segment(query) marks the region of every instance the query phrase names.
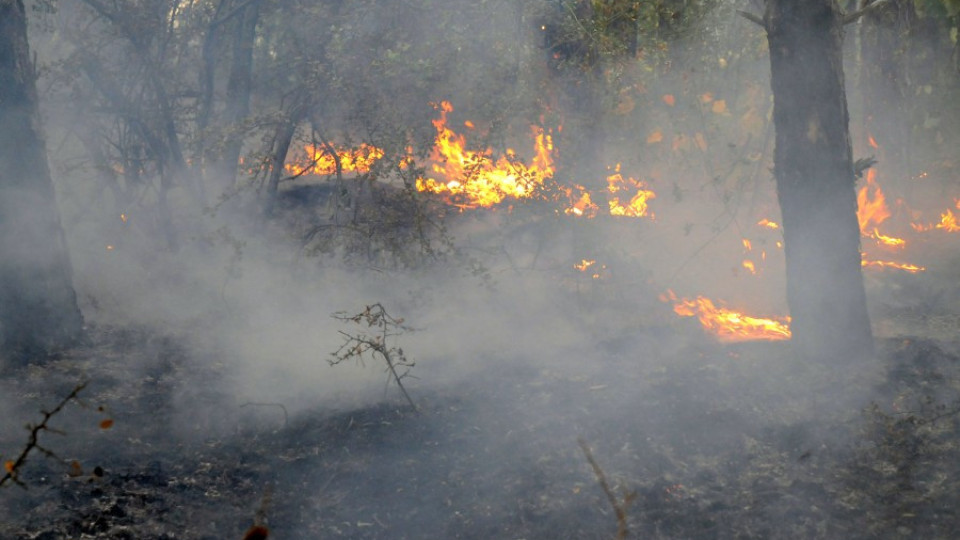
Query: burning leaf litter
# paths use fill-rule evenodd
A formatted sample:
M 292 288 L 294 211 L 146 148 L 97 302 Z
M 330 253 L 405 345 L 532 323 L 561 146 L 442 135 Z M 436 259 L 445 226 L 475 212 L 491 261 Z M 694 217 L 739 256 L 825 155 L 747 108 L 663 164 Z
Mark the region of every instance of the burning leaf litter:
M 789 325 L 790 317 L 772 318 L 758 318 L 721 306 L 717 306 L 709 299 L 699 295 L 696 299 L 680 298 L 671 290 L 660 296 L 661 301 L 673 304 L 674 312 L 682 317 L 697 317 L 704 329 L 722 342 L 735 342 L 759 340 L 768 341 L 788 340 L 791 336 Z

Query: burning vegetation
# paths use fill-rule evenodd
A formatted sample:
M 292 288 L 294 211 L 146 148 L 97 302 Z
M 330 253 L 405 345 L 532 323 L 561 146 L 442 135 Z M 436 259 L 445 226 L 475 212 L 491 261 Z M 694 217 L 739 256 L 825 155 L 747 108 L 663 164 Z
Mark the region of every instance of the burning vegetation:
M 783 13 L 781 0 L 757 1 L 772 11 L 744 15 L 733 0 L 350 1 L 281 3 L 235 0 L 175 3 L 82 1 L 55 4 L 34 20 L 37 73 L 0 80 L 36 81 L 49 142 L 50 168 L 40 161 L 0 177 L 0 185 L 50 169 L 59 197 L 37 192 L 43 206 L 1 196 L 19 217 L 0 212 L 5 246 L 17 246 L 28 262 L 45 257 L 28 231 L 65 229 L 53 243 L 71 248 L 72 265 L 59 258 L 64 295 L 87 336 L 76 348 L 46 350 L 44 340 L 0 339 L 0 464 L 0 538 L 634 538 L 953 538 L 960 511 L 960 367 L 955 338 L 960 302 L 954 274 L 960 200 L 956 142 L 960 136 L 960 75 L 944 60 L 956 54 L 956 10 L 939 0 L 919 4 L 874 2 L 862 12 L 837 14 L 837 1 Z M 772 54 L 823 47 L 826 38 L 777 47 L 766 38 L 806 34 L 775 31 L 816 11 L 863 48 L 839 62 L 817 53 L 791 67 L 857 65 L 843 103 L 813 102 L 793 144 L 782 144 L 784 107 L 822 94 L 774 95 L 806 84 L 771 85 Z M 855 303 L 830 272 L 842 265 L 865 295 L 867 342 L 807 355 L 811 318 L 829 319 Z M 42 287 L 0 286 L 0 312 L 13 301 L 48 301 L 47 273 L 9 265 L 6 274 Z M 844 195 L 789 212 L 790 182 L 780 182 L 793 166 L 803 188 L 838 178 Z M 47 321 L 8 308 L 0 333 L 16 337 Z M 791 283 L 821 303 L 804 318 Z M 822 256 L 836 237 L 844 241 L 843 257 Z M 816 150 L 784 165 L 782 151 Z M 844 207 L 844 223 L 817 220 Z M 10 18 L 0 16 L 0 54 L 4 43 Z M 13 356 L 34 358 L 30 365 L 7 364 Z

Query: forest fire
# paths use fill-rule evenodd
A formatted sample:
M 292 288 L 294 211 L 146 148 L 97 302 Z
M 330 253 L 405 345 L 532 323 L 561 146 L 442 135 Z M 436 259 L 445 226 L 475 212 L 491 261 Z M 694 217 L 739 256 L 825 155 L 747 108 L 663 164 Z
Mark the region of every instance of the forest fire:
M 375 163 L 384 156 L 384 151 L 379 148 L 362 142 L 358 147 L 354 148 L 335 147 L 331 145 L 305 145 L 306 157 L 286 165 L 286 169 L 291 175 L 298 176 L 305 174 L 312 174 L 320 176 L 332 175 L 337 173 L 338 162 L 342 173 L 367 173 Z
M 696 299 L 678 298 L 671 289 L 659 297 L 664 302 L 673 303 L 674 312 L 683 317 L 697 317 L 705 331 L 724 342 L 764 341 L 790 340 L 790 317 L 776 318 L 757 318 L 723 307 L 718 307 L 709 299 L 699 295 Z
M 447 126 L 447 115 L 454 110 L 450 102 L 444 101 L 439 104 L 440 118 L 433 121 L 437 134 L 435 144 L 430 156 L 432 172 L 445 179 L 418 178 L 416 184 L 418 190 L 431 192 L 448 196 L 453 204 L 462 208 L 488 207 L 498 204 L 508 197 L 520 199 L 532 196 L 547 178 L 552 178 L 554 171 L 552 155 L 553 144 L 551 135 L 538 127 L 532 127 L 535 144 L 535 157 L 529 165 L 519 160 L 513 150 L 508 149 L 505 154 L 494 160 L 491 147 L 481 151 L 467 150 L 466 137 L 455 132 Z

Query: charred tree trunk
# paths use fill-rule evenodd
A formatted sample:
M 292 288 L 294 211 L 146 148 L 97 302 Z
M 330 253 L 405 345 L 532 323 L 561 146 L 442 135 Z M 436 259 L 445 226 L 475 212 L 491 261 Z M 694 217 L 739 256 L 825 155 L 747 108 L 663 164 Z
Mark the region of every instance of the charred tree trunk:
M 807 358 L 837 360 L 850 356 L 867 357 L 874 351 L 861 270 L 860 235 L 856 213 L 855 183 L 841 55 L 842 19 L 836 0 L 768 0 L 763 22 L 766 29 L 771 59 L 771 82 L 774 98 L 774 123 L 776 134 L 774 162 L 779 204 L 782 212 L 786 257 L 787 297 L 792 319 L 793 340 L 800 353 Z
M 277 199 L 280 180 L 283 174 L 285 161 L 296 130 L 299 113 L 295 110 L 292 116 L 281 121 L 276 128 L 273 143 L 271 149 L 271 157 L 267 187 L 263 210 L 266 216 L 272 216 Z
M 40 131 L 35 75 L 27 41 L 25 8 L 22 0 L 0 0 L 0 337 L 4 354 L 17 363 L 33 361 L 54 350 L 70 346 L 80 337 L 83 323 L 72 282 L 72 272 L 56 202 L 43 139 Z

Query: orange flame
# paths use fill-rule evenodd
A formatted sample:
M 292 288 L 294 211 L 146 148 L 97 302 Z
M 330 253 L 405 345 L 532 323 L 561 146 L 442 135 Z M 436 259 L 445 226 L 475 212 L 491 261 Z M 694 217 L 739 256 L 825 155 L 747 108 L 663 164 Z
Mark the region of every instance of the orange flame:
M 579 217 L 594 218 L 600 208 L 592 202 L 590 194 L 583 186 L 575 185 L 571 188 L 559 187 L 565 193 L 569 201 L 570 206 L 564 210 L 564 214 L 573 215 Z
M 876 240 L 880 245 L 895 248 L 902 248 L 906 245 L 906 241 L 901 238 L 886 236 L 880 233 L 877 228 L 874 228 L 872 235 L 869 236 Z
M 307 145 L 304 148 L 306 152 L 306 157 L 293 163 L 288 163 L 285 168 L 291 175 L 298 176 L 305 174 L 330 175 L 337 173 L 337 160 L 340 162 L 341 172 L 346 173 L 352 172 L 361 173 L 369 172 L 373 165 L 384 156 L 384 150 L 362 142 L 357 148 L 349 148 Z
M 683 317 L 691 317 L 696 316 L 705 330 L 724 342 L 735 342 L 761 340 L 787 340 L 792 336 L 789 327 L 790 317 L 768 319 L 752 317 L 724 307 L 718 307 L 709 299 L 699 296 L 694 300 L 683 298 L 678 298 L 672 290 L 668 290 L 660 299 L 674 304 L 674 312 Z
M 862 268 L 889 269 L 893 269 L 900 270 L 911 273 L 917 273 L 925 271 L 925 267 L 915 265 L 907 263 L 899 263 L 891 261 L 876 260 L 878 261 L 868 260 L 864 257 L 861 262 Z
M 884 195 L 876 181 L 876 173 L 874 169 L 868 169 L 866 175 L 866 183 L 858 192 L 857 201 L 858 205 L 857 214 L 860 230 L 865 231 L 869 230 L 869 226 L 877 226 L 891 216 L 891 214 L 886 204 Z M 873 196 L 869 196 L 872 190 Z
M 608 187 L 608 192 L 615 195 L 621 191 L 636 191 L 628 203 L 624 205 L 620 202 L 620 198 L 615 196 L 609 199 L 609 210 L 611 215 L 616 216 L 639 217 L 654 217 L 652 213 L 648 213 L 648 201 L 654 199 L 656 195 L 642 180 L 638 180 L 631 177 L 625 179 L 620 172 L 620 164 L 615 165 L 614 174 L 607 177 Z
M 757 222 L 758 226 L 764 227 L 776 230 L 780 228 L 779 224 L 770 220 L 766 218 L 764 218 Z
M 960 231 L 960 224 L 958 224 L 957 216 L 953 213 L 951 209 L 949 209 L 941 215 L 939 223 L 931 225 L 926 225 L 915 223 L 911 223 L 911 225 L 916 231 L 921 232 L 936 229 L 941 229 L 950 232 L 956 232 Z M 956 207 L 960 210 L 960 199 L 956 203 Z
M 440 118 L 433 121 L 437 134 L 430 158 L 432 171 L 445 181 L 429 178 L 417 178 L 416 189 L 445 195 L 455 204 L 463 208 L 487 207 L 500 203 L 507 197 L 520 198 L 531 197 L 544 180 L 553 176 L 554 170 L 552 157 L 553 145 L 551 136 L 535 125 L 532 129 L 535 140 L 536 155 L 529 166 L 519 160 L 513 150 L 508 149 L 505 154 L 494 160 L 492 148 L 478 151 L 468 150 L 465 137 L 447 127 L 447 115 L 454 110 L 450 102 L 444 101 L 439 104 Z
M 574 265 L 574 268 L 579 271 L 583 272 L 585 271 L 596 263 L 596 260 L 581 259 L 581 262 Z
M 875 139 L 872 135 L 868 135 L 868 143 L 871 147 L 875 149 L 879 149 L 879 145 Z

